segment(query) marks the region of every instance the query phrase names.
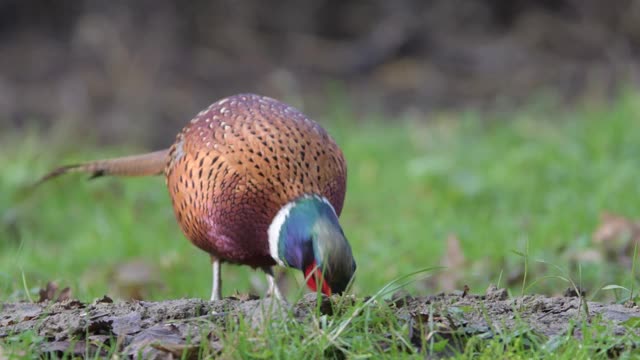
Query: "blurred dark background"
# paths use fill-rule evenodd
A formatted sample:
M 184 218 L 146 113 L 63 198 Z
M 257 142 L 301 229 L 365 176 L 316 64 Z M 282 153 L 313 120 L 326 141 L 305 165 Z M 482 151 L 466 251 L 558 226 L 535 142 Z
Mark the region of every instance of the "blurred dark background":
M 384 0 L 180 1 L 161 0 L 125 1 L 5 0 L 0 2 L 0 130 L 21 129 L 36 122 L 45 129 L 64 123 L 82 135 L 90 135 L 103 144 L 137 141 L 145 146 L 164 147 L 172 141 L 175 133 L 197 112 L 218 98 L 240 92 L 256 92 L 284 100 L 304 109 L 313 118 L 323 117 L 337 101 L 348 104 L 355 114 L 381 114 L 390 121 L 407 113 L 424 113 L 452 109 L 508 109 L 530 102 L 540 94 L 549 94 L 565 107 L 587 98 L 608 99 L 623 86 L 639 84 L 640 2 L 623 0 Z

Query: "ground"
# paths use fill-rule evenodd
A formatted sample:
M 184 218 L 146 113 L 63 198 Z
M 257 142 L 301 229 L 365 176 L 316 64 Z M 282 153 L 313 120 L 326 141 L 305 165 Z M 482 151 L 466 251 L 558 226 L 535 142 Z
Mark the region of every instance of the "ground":
M 29 352 L 54 356 L 78 356 L 82 357 L 105 356 L 116 353 L 125 356 L 149 358 L 196 358 L 208 355 L 223 355 L 227 357 L 244 357 L 256 351 L 268 357 L 277 357 L 277 351 L 262 346 L 234 347 L 232 342 L 223 342 L 225 329 L 234 327 L 234 323 L 242 322 L 260 334 L 268 333 L 268 328 L 295 322 L 316 330 L 307 340 L 307 348 L 291 350 L 307 357 L 316 352 L 335 358 L 356 357 L 372 353 L 391 356 L 398 353 L 410 355 L 425 354 L 437 358 L 459 355 L 479 345 L 471 343 L 473 338 L 489 341 L 497 339 L 509 343 L 524 342 L 524 348 L 537 348 L 542 353 L 550 354 L 573 339 L 584 339 L 595 335 L 589 333 L 592 326 L 607 327 L 610 334 L 624 340 L 596 344 L 591 350 L 596 354 L 611 356 L 635 349 L 640 333 L 635 325 L 640 322 L 640 310 L 636 305 L 603 304 L 585 301 L 573 292 L 563 297 L 548 297 L 537 295 L 509 298 L 506 290 L 490 287 L 484 295 L 477 295 L 461 292 L 421 297 L 413 297 L 399 291 L 388 300 L 374 299 L 364 302 L 351 296 L 316 299 L 316 294 L 310 294 L 291 306 L 272 299 L 239 299 L 233 297 L 214 302 L 197 299 L 185 299 L 157 302 L 115 302 L 106 296 L 89 303 L 68 299 L 60 302 L 22 303 L 5 304 L 0 311 L 0 339 L 27 332 L 34 340 L 29 349 L 18 348 L 17 354 Z M 338 343 L 314 344 L 314 337 L 337 338 L 356 317 L 365 317 L 368 310 L 379 316 L 386 311 L 398 320 L 394 326 L 383 328 L 373 326 L 367 331 L 375 338 L 369 350 Z M 10 342 L 3 355 L 13 354 Z

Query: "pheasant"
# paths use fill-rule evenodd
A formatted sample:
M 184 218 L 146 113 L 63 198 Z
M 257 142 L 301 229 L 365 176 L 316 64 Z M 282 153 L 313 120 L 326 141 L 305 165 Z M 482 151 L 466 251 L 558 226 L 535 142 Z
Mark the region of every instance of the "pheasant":
M 296 109 L 274 99 L 253 94 L 240 94 L 221 99 L 199 113 L 179 132 L 171 148 L 144 154 L 58 167 L 43 177 L 39 183 L 69 172 L 88 172 L 92 178 L 103 176 L 139 176 L 164 175 L 176 219 L 184 235 L 193 244 L 210 255 L 213 275 L 211 300 L 221 300 L 221 263 L 245 265 L 264 270 L 269 284 L 268 294 L 282 298 L 272 271 L 274 265 L 294 268 L 303 272 L 308 288 L 329 295 L 343 292 L 354 276 L 356 265 L 351 249 L 339 222 L 346 191 L 346 163 L 341 149 L 322 127 Z

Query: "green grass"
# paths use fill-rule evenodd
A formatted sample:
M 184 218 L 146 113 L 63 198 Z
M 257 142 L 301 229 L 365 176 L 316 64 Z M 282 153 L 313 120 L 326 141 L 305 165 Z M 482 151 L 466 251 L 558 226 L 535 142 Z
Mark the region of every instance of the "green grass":
M 537 332 L 524 322 L 516 322 L 515 326 L 506 331 L 500 322 L 488 316 L 485 318 L 487 326 L 477 328 L 460 321 L 461 312 L 470 311 L 463 307 L 440 304 L 435 308 L 429 307 L 429 317 L 404 311 L 403 316 L 397 316 L 397 310 L 378 300 L 418 274 L 414 273 L 399 279 L 380 290 L 370 300 L 342 298 L 334 303 L 332 315 L 323 315 L 318 306 L 308 321 L 290 321 L 294 315 L 265 317 L 260 321 L 246 317 L 230 317 L 222 328 L 218 320 L 200 318 L 198 322 L 202 331 L 199 338 L 211 340 L 192 343 L 187 339 L 184 349 L 199 358 L 218 356 L 225 359 L 236 358 L 272 359 L 369 358 L 423 358 L 425 354 L 436 358 L 475 359 L 507 358 L 526 359 L 532 358 L 583 359 L 636 358 L 639 354 L 640 336 L 633 332 L 639 326 L 636 318 L 620 324 L 629 330 L 623 336 L 598 315 L 594 315 L 586 322 L 582 316 L 571 319 L 565 332 L 554 336 L 546 336 Z M 0 339 L 0 355 L 9 358 L 34 358 L 38 356 L 38 348 L 46 340 L 30 331 Z M 434 320 L 432 316 L 441 317 L 446 316 L 460 327 L 455 328 L 446 326 L 452 322 Z M 110 359 L 117 351 L 111 347 L 102 347 Z M 85 357 L 98 358 L 86 348 Z M 64 358 L 73 358 L 68 353 Z M 573 334 L 580 334 L 577 340 Z M 431 271 L 423 270 L 422 275 Z M 193 358 L 184 354 L 184 358 Z
M 341 108 L 320 120 L 343 148 L 349 168 L 347 197 L 341 221 L 359 266 L 352 293 L 363 296 L 376 292 L 391 280 L 424 267 L 439 265 L 450 233 L 459 237 L 466 262 L 462 267 L 448 270 L 462 275 L 458 285 L 468 284 L 474 292 L 482 292 L 491 282 L 510 287 L 514 295 L 521 293 L 524 252 L 528 263 L 528 284 L 545 276 L 561 275 L 573 279 L 597 299 L 610 299 L 615 293 L 597 290 L 610 283 L 630 287 L 636 283 L 630 268 L 606 261 L 577 261 L 571 256 L 593 247 L 591 237 L 603 210 L 640 219 L 640 98 L 627 94 L 610 106 L 595 106 L 564 113 L 529 108 L 502 118 L 466 113 L 437 114 L 428 119 L 370 119 L 354 122 L 352 113 Z M 35 290 L 51 280 L 72 288 L 75 296 L 86 301 L 114 291 L 113 272 L 124 262 L 140 259 L 155 267 L 153 271 L 163 285 L 153 288 L 147 298 L 155 300 L 184 297 L 209 298 L 211 278 L 209 257 L 191 245 L 178 230 L 162 178 L 103 179 L 87 182 L 81 175 L 69 175 L 41 186 L 35 195 L 19 203 L 14 197 L 16 190 L 58 164 L 126 154 L 145 149 L 123 146 L 109 148 L 63 145 L 35 132 L 2 136 L 0 164 L 0 300 L 26 299 L 25 289 L 37 298 Z M 262 275 L 247 268 L 225 265 L 223 269 L 223 296 L 251 290 L 251 276 L 265 281 Z M 553 276 L 524 288 L 526 292 L 560 293 L 571 285 Z M 414 296 L 439 292 L 433 282 L 417 281 L 406 287 Z M 302 287 L 301 274 L 287 272 L 296 279 L 293 292 Z M 481 352 L 492 351 L 489 345 L 483 345 Z M 568 347 L 581 345 L 567 341 Z

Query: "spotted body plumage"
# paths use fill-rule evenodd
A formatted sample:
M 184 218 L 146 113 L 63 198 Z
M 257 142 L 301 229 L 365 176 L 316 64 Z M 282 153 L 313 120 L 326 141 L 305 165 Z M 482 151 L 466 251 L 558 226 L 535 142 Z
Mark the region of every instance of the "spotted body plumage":
M 267 229 L 279 209 L 291 201 L 305 194 L 316 194 L 327 197 L 339 216 L 344 202 L 346 179 L 346 165 L 342 152 L 324 129 L 294 108 L 270 98 L 248 94 L 242 94 L 220 100 L 198 115 L 177 135 L 175 143 L 170 149 L 165 175 L 177 220 L 186 236 L 199 248 L 224 261 L 259 267 L 271 266 L 276 263 L 269 253 Z
M 176 218 L 184 234 L 194 245 L 210 254 L 213 266 L 213 300 L 221 298 L 220 263 L 225 262 L 246 265 L 264 270 L 270 283 L 270 293 L 280 297 L 271 268 L 276 264 L 298 268 L 305 274 L 307 283 L 311 289 L 321 288 L 323 293 L 342 292 L 351 280 L 356 268 L 350 246 L 338 221 L 344 202 L 346 187 L 346 163 L 342 152 L 336 143 L 321 126 L 292 107 L 271 98 L 250 94 L 241 94 L 219 100 L 193 118 L 178 134 L 171 148 L 150 153 L 65 166 L 54 170 L 42 178 L 41 182 L 68 172 L 88 172 L 94 177 L 109 175 L 140 176 L 164 174 Z

